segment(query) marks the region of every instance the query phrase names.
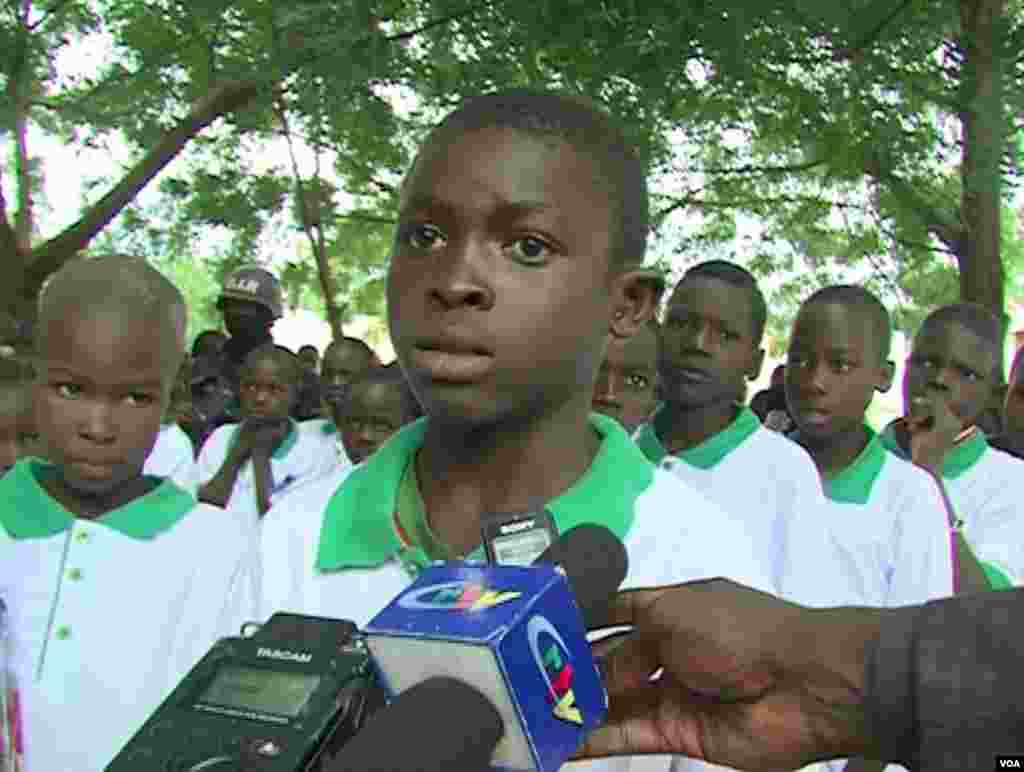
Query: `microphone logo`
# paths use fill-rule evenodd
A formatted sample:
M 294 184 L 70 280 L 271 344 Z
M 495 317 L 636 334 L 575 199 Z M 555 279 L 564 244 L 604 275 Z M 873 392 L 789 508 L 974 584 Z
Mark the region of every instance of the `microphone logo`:
M 568 723 L 583 726 L 583 714 L 577 705 L 572 686 L 574 672 L 566 644 L 554 626 L 545 617 L 533 616 L 527 624 L 527 634 L 531 652 L 548 690 L 548 701 L 553 703 L 553 715 L 558 719 Z
M 522 596 L 520 592 L 489 588 L 479 583 L 456 581 L 426 586 L 398 598 L 397 605 L 402 608 L 415 611 L 457 611 L 476 612 L 483 611 L 514 600 Z

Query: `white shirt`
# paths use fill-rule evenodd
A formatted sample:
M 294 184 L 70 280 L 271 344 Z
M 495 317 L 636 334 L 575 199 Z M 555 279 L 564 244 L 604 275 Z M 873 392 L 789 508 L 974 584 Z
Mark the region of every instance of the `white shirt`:
M 22 461 L 0 481 L 0 498 L 20 504 L 18 515 L 0 514 L 0 595 L 10 611 L 12 642 L 11 665 L 22 707 L 25 772 L 101 772 L 188 671 L 220 637 L 238 634 L 241 624 L 254 618 L 257 602 L 256 557 L 239 522 L 218 509 L 200 504 L 170 482 L 98 520 L 74 519 L 34 481 L 28 461 Z
M 288 436 L 271 455 L 270 466 L 273 482 L 270 498 L 271 505 L 287 492 L 305 485 L 337 469 L 341 463 L 338 456 L 310 431 L 301 429 L 299 424 L 292 422 L 292 428 Z M 200 487 L 212 479 L 224 464 L 240 424 L 230 424 L 218 428 L 206 441 L 200 453 L 197 465 Z M 245 462 L 240 469 L 230 497 L 225 508 L 244 517 L 253 529 L 260 521 L 252 459 Z
M 426 418 L 403 428 L 362 465 L 347 469 L 281 498 L 266 515 L 261 535 L 263 567 L 262 618 L 278 611 L 347 618 L 362 627 L 411 581 L 410 573 L 395 557 L 365 568 L 317 569 L 322 540 L 330 542 L 328 531 L 359 531 L 361 517 L 390 526 L 398 479 L 422 439 Z M 725 577 L 762 589 L 770 589 L 771 580 L 742 530 L 742 525 L 672 475 L 649 464 L 617 423 L 602 416 L 591 416 L 591 424 L 603 435 L 602 448 L 589 470 L 571 489 L 548 504 L 558 521 L 561 515 L 604 524 L 625 516 L 632 520 L 623 541 L 630 561 L 624 588 L 654 586 L 712 577 Z M 566 769 L 607 770 L 666 770 L 670 764 L 667 756 L 655 759 L 626 758 L 567 765 Z M 352 545 L 343 534 L 337 544 Z
M 195 495 L 199 486 L 198 474 L 192 441 L 184 431 L 176 424 L 166 424 L 161 428 L 154 446 L 146 460 L 142 474 L 170 479 L 183 489 Z

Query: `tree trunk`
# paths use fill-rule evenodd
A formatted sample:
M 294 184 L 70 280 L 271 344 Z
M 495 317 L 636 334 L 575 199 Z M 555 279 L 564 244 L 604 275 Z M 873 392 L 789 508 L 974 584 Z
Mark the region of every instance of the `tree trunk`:
M 189 115 L 170 131 L 102 198 L 88 209 L 82 218 L 59 234 L 31 251 L 19 250 L 9 257 L 20 262 L 5 272 L 5 282 L 0 294 L 0 307 L 17 309 L 22 313 L 29 307 L 48 276 L 61 267 L 66 261 L 85 248 L 94 237 L 129 204 L 141 190 L 180 153 L 187 143 L 218 118 L 241 108 L 251 101 L 259 92 L 260 86 L 252 82 L 234 82 L 221 85 L 196 103 Z M 6 241 L 0 232 L 0 247 Z
M 957 251 L 960 276 L 961 299 L 989 307 L 1005 321 L 1004 271 L 1001 256 L 1001 160 L 1006 147 L 1006 127 L 1003 98 L 1005 19 L 1005 0 L 961 0 L 961 31 L 964 59 L 961 75 L 961 119 L 963 131 L 961 216 L 966 235 Z

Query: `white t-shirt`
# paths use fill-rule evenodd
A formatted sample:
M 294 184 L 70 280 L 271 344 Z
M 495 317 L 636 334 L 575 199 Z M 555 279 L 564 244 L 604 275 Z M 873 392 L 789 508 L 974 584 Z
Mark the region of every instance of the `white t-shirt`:
M 170 479 L 180 487 L 195 496 L 198 486 L 198 474 L 192 441 L 184 431 L 176 424 L 165 424 L 160 430 L 155 444 L 145 462 L 143 473 L 147 475 Z
M 309 434 L 314 440 L 322 445 L 325 453 L 330 452 L 337 454 L 341 466 L 346 466 L 352 464 L 344 448 L 339 431 L 333 421 L 325 419 L 312 419 L 299 422 L 300 430 Z
M 281 498 L 266 516 L 262 531 L 263 581 L 261 618 L 279 611 L 348 618 L 362 627 L 411 581 L 411 573 L 399 555 L 409 553 L 395 527 L 394 516 L 399 480 L 423 439 L 427 418 L 404 427 L 367 461 Z M 585 521 L 605 525 L 622 538 L 630 560 L 624 587 L 654 586 L 712 577 L 726 577 L 767 591 L 771 585 L 767 568 L 759 562 L 739 523 L 674 476 L 649 464 L 615 420 L 592 414 L 590 423 L 602 437 L 602 446 L 590 469 L 573 487 L 547 504 L 562 532 Z M 565 769 L 608 770 L 666 770 L 670 764 L 668 757 L 615 759 L 568 765 Z
M 0 510 L 0 594 L 11 616 L 11 668 L 19 692 L 25 772 L 101 772 L 180 680 L 220 637 L 238 634 L 241 624 L 254 618 L 258 589 L 256 556 L 239 521 L 214 508 L 203 505 L 169 481 L 137 500 L 96 520 L 74 518 L 39 486 L 36 476 L 43 463 L 25 459 L 0 480 L 0 498 L 8 505 Z
M 301 429 L 301 425 L 292 420 L 292 427 L 287 437 L 271 455 L 270 465 L 273 482 L 270 499 L 272 504 L 285 493 L 301 487 L 337 469 L 342 462 L 313 432 Z M 241 424 L 231 424 L 220 427 L 208 438 L 201 451 L 197 462 L 200 487 L 213 479 L 224 463 Z M 247 460 L 240 469 L 230 497 L 225 508 L 246 518 L 253 528 L 260 522 L 252 460 Z
M 1024 462 L 1009 454 L 991 447 L 981 432 L 976 432 L 972 437 L 954 448 L 947 456 L 943 465 L 943 479 L 955 513 L 965 521 L 964 536 L 991 581 L 995 579 L 997 587 L 1024 585 Z M 897 455 L 905 455 L 896 442 L 890 426 L 881 436 L 886 447 Z
M 739 521 L 761 560 L 771 567 L 773 593 L 801 603 L 815 604 L 849 596 L 844 576 L 830 564 L 836 557 L 827 511 L 828 507 L 816 467 L 807 452 L 780 434 L 762 427 L 758 418 L 749 408 L 743 408 L 727 428 L 695 447 L 670 456 L 657 435 L 654 420 L 639 426 L 633 437 L 648 458 L 704 494 Z

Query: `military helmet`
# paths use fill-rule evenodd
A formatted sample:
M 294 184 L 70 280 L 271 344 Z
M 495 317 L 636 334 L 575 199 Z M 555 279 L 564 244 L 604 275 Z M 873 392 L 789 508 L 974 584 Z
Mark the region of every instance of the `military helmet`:
M 222 309 L 224 299 L 232 299 L 257 303 L 271 311 L 275 320 L 283 315 L 283 297 L 280 283 L 276 277 L 265 269 L 254 266 L 247 266 L 238 269 L 227 277 L 217 303 L 218 310 Z

